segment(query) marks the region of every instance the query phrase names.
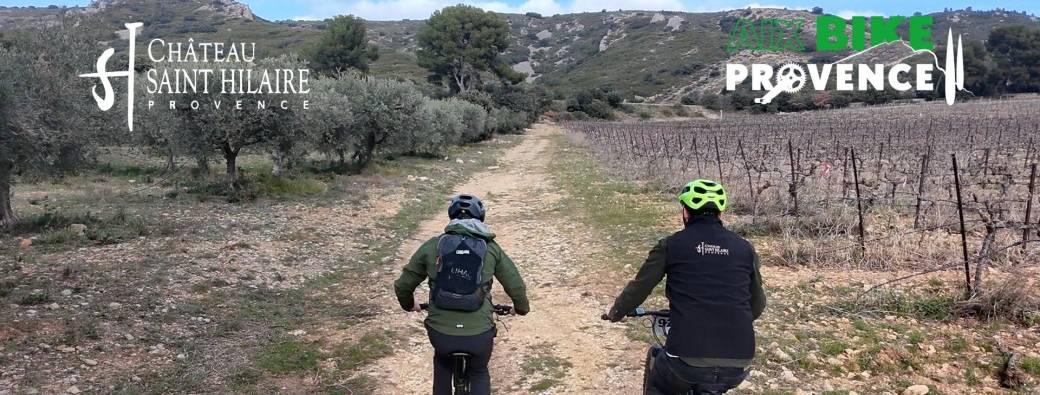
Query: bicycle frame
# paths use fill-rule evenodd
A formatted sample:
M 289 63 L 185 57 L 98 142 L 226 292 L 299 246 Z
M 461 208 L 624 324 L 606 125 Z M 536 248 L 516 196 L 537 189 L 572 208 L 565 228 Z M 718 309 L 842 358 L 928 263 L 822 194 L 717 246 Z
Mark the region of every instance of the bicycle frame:
M 471 357 L 470 353 L 460 352 L 453 352 L 452 355 L 454 360 L 453 379 L 454 395 L 470 395 L 469 369 L 469 361 Z M 507 305 L 493 305 L 492 308 L 494 313 L 498 315 L 507 315 L 512 313 L 514 307 Z M 428 310 L 429 303 L 423 303 L 419 305 L 421 310 Z
M 663 348 L 666 342 L 668 334 L 670 330 L 670 313 L 668 309 L 663 310 L 649 311 L 639 306 L 634 312 L 626 315 L 628 317 L 649 317 L 651 335 L 656 346 Z
M 670 313 L 668 309 L 653 311 L 649 311 L 641 307 L 635 309 L 632 313 L 626 314 L 626 317 L 649 317 L 650 325 L 649 327 L 654 344 L 648 349 L 646 358 L 644 362 L 644 370 L 643 385 L 644 393 L 649 389 L 651 376 L 650 373 L 653 369 L 654 364 L 654 360 L 660 352 L 664 352 L 664 348 L 670 328 Z M 602 318 L 606 320 L 608 316 L 604 314 Z
M 468 379 L 469 359 L 471 355 L 467 353 L 458 353 L 453 353 L 454 361 L 453 381 L 454 395 L 469 395 L 470 391 L 470 384 Z

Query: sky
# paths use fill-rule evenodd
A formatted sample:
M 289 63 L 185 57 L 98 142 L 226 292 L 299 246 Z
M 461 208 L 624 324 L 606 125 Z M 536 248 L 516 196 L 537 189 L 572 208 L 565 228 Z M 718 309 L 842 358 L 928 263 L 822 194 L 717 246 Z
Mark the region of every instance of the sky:
M 925 13 L 941 11 L 945 8 L 961 9 L 969 6 L 981 11 L 998 7 L 1040 15 L 1040 1 L 1034 0 L 917 1 L 897 0 L 854 1 L 828 0 L 762 0 L 758 3 L 745 0 L 495 0 L 462 1 L 458 0 L 237 0 L 249 5 L 255 14 L 269 20 L 298 19 L 322 19 L 343 14 L 352 14 L 371 20 L 426 19 L 434 10 L 460 3 L 474 5 L 490 11 L 516 13 L 537 12 L 547 16 L 562 13 L 625 9 L 680 11 L 692 12 L 725 10 L 749 7 L 795 8 L 806 9 L 816 6 L 824 7 L 825 12 L 841 16 L 862 15 L 910 15 L 918 11 Z M 83 6 L 90 2 L 82 0 L 0 0 L 1 6 L 45 6 L 50 5 Z

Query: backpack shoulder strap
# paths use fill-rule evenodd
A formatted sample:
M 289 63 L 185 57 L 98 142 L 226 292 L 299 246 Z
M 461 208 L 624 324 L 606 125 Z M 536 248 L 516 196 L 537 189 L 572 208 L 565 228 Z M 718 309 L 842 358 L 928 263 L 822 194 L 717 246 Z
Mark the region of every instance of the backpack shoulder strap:
M 437 253 L 439 257 L 443 257 L 448 252 L 455 248 L 454 247 L 458 245 L 457 236 L 445 233 L 440 236 L 438 240 Z

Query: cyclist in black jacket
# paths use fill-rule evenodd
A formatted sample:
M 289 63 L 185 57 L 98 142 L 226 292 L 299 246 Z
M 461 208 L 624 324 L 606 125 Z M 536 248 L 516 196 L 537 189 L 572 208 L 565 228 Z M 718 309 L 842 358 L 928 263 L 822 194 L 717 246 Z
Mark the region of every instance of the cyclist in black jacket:
M 669 301 L 671 327 L 664 351 L 656 356 L 647 394 L 706 394 L 723 393 L 739 385 L 746 377 L 746 369 L 755 355 L 755 335 L 752 322 L 760 316 L 766 304 L 757 256 L 751 243 L 722 226 L 720 215 L 726 209 L 727 199 L 722 184 L 709 180 L 698 179 L 687 184 L 678 198 L 681 203 L 685 228 L 658 242 L 635 277 L 620 294 L 606 316 L 615 323 L 642 304 L 658 283 L 666 277 L 666 295 Z

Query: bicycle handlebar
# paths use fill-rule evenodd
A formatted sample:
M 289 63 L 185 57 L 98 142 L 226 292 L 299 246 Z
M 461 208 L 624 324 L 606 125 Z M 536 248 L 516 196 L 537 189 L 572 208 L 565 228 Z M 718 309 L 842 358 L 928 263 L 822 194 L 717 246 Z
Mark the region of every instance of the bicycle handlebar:
M 635 309 L 632 313 L 626 314 L 627 317 L 641 317 L 645 316 L 664 317 L 670 317 L 670 312 L 668 309 L 656 310 L 646 310 L 641 307 Z
M 647 310 L 642 307 L 637 307 L 634 311 L 625 315 L 625 317 L 642 317 L 646 316 L 661 317 L 670 317 L 670 312 L 668 309 L 656 310 Z M 603 314 L 601 317 L 602 320 L 609 320 L 610 318 L 607 314 Z
M 510 315 L 513 311 L 513 307 L 509 305 L 503 305 L 495 304 L 491 307 L 493 307 L 493 312 L 499 315 Z M 421 310 L 427 310 L 429 306 L 429 303 L 421 303 L 419 306 Z

